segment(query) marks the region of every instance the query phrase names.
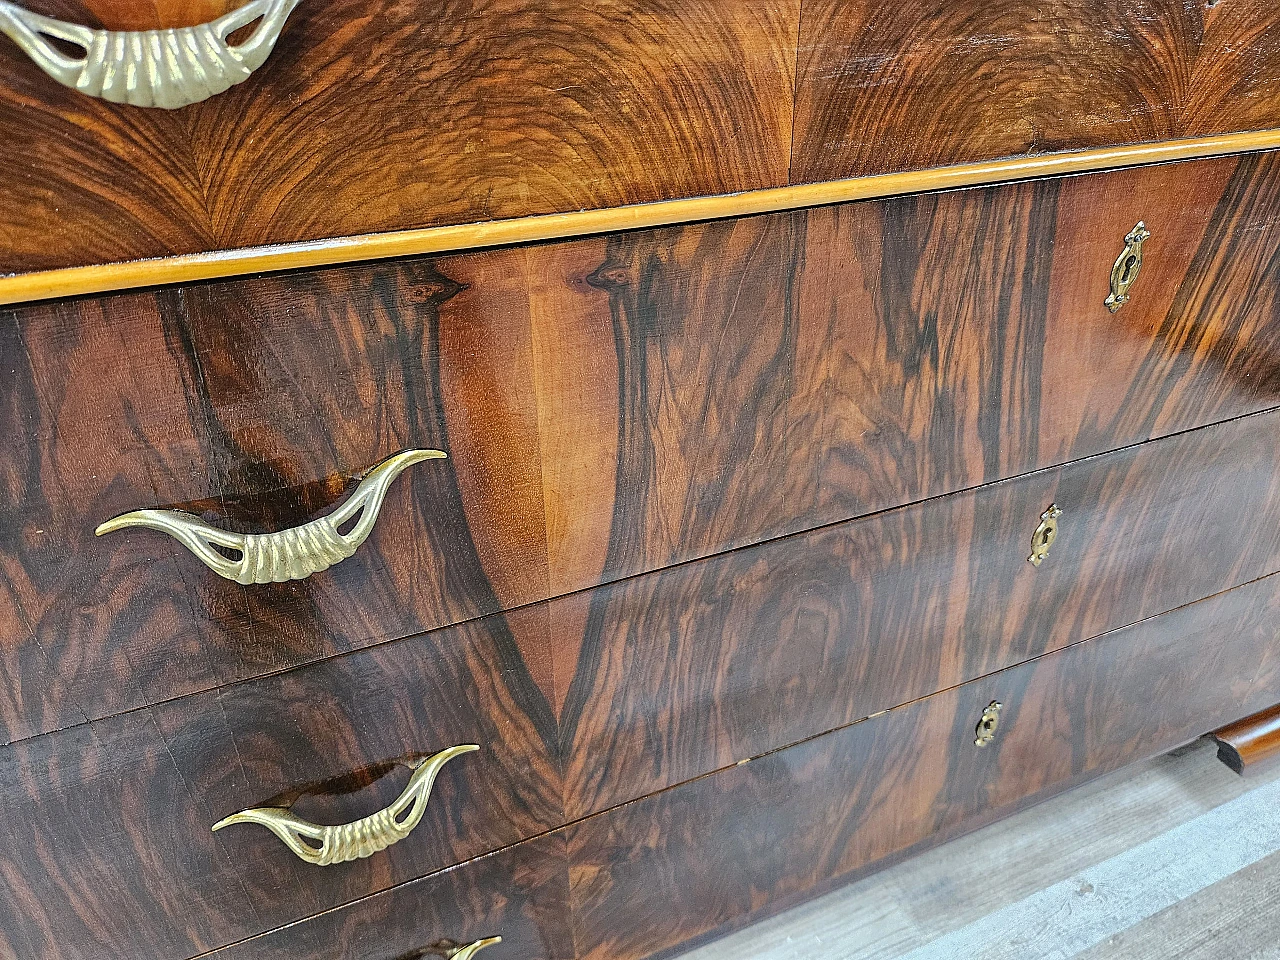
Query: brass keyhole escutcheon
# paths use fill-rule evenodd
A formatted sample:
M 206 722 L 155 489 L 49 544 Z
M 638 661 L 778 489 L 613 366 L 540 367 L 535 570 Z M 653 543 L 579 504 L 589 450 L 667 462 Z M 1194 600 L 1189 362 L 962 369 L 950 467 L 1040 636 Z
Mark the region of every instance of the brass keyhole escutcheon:
M 975 744 L 979 747 L 986 746 L 994 740 L 998 728 L 1002 704 L 998 701 L 992 701 L 984 711 L 975 731 Z
M 1064 512 L 1055 504 L 1040 515 L 1041 522 L 1034 533 L 1032 539 L 1032 549 L 1028 561 L 1038 568 L 1046 557 L 1058 534 L 1058 519 Z
M 1111 292 L 1104 304 L 1114 314 L 1129 300 L 1129 290 L 1139 277 L 1143 261 L 1143 244 L 1152 236 L 1143 221 L 1139 221 L 1124 239 L 1125 247 L 1114 264 L 1111 275 Z

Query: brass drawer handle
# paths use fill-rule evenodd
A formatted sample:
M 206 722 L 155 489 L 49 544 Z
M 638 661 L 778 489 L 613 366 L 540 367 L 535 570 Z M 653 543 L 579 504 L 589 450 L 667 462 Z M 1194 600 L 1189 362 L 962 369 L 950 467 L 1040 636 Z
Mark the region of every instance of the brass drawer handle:
M 1111 275 L 1111 292 L 1104 304 L 1114 314 L 1129 300 L 1129 290 L 1137 280 L 1143 264 L 1143 244 L 1152 236 L 1143 221 L 1139 221 L 1124 239 L 1125 247 L 1115 262 Z
M 7 35 L 43 70 L 57 82 L 93 97 L 135 106 L 172 109 L 203 101 L 247 79 L 269 57 L 289 15 L 301 0 L 255 0 L 209 23 L 188 27 L 159 30 L 117 32 L 95 29 L 50 18 L 0 0 L 0 31 Z M 260 24 L 244 42 L 231 47 L 227 42 L 228 35 L 260 18 Z M 83 59 L 72 59 L 45 38 L 67 41 L 84 49 Z
M 369 857 L 406 838 L 424 817 L 436 776 L 445 763 L 458 756 L 479 750 L 479 746 L 472 744 L 452 747 L 410 765 L 414 772 L 402 794 L 388 807 L 368 817 L 344 825 L 330 826 L 315 825 L 284 808 L 268 807 L 248 809 L 228 816 L 211 827 L 215 832 L 233 824 L 244 823 L 260 824 L 275 833 L 298 857 L 311 864 L 327 866 Z
M 467 945 L 444 950 L 443 954 L 446 960 L 470 960 L 481 950 L 501 943 L 503 939 L 499 936 L 480 940 Z
M 348 501 L 331 514 L 290 529 L 268 534 L 235 534 L 212 526 L 190 514 L 169 510 L 145 509 L 123 514 L 98 526 L 95 533 L 99 536 L 129 527 L 141 527 L 159 530 L 175 538 L 218 575 L 245 585 L 301 580 L 350 557 L 371 534 L 390 484 L 407 468 L 424 460 L 446 458 L 446 453 L 436 450 L 408 450 L 392 456 L 369 471 Z M 341 526 L 356 518 L 354 525 L 345 533 L 338 532 Z M 218 549 L 240 552 L 239 558 L 230 558 Z

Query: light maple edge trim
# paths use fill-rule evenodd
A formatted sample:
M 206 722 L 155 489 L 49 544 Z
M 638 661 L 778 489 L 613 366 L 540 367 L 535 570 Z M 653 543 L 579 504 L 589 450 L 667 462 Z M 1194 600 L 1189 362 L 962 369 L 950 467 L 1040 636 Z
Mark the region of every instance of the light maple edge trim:
M 726 195 L 679 199 L 626 206 L 318 240 L 0 276 L 0 305 L 137 288 L 406 256 L 447 253 L 782 211 L 1049 176 L 1079 173 L 1280 148 L 1280 128 L 1262 131 L 1066 152 L 840 180 L 762 189 Z

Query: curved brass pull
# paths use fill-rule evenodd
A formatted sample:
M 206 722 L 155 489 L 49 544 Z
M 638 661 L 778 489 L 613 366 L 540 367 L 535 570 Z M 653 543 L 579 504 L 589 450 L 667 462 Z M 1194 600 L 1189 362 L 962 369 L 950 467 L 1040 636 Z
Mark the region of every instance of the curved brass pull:
M 483 939 L 467 945 L 445 951 L 446 960 L 470 960 L 481 950 L 502 942 L 501 936 Z
M 6 34 L 45 72 L 59 83 L 91 96 L 135 106 L 172 109 L 200 102 L 247 79 L 269 57 L 288 17 L 301 0 L 256 0 L 214 21 L 196 26 L 161 30 L 118 32 L 99 30 L 46 17 L 17 6 L 7 0 L 0 0 L 0 31 Z M 85 49 L 83 59 L 72 59 L 55 47 L 46 37 L 67 41 Z M 259 25 L 245 42 L 230 47 L 227 42 L 228 35 L 260 18 Z
M 1139 221 L 1124 239 L 1125 247 L 1114 264 L 1111 276 L 1111 292 L 1105 302 L 1110 312 L 1115 313 L 1129 300 L 1129 290 L 1137 280 L 1143 264 L 1143 244 L 1152 236 L 1143 221 Z
M 446 458 L 446 453 L 436 450 L 406 450 L 371 468 L 348 501 L 331 514 L 290 529 L 268 534 L 236 534 L 211 526 L 191 514 L 167 510 L 145 509 L 123 514 L 98 526 L 95 532 L 98 536 L 129 527 L 143 527 L 163 531 L 178 540 L 218 575 L 245 585 L 303 579 L 351 556 L 372 532 L 389 486 L 408 467 L 428 459 Z M 337 528 L 359 516 L 350 531 L 341 534 Z M 217 548 L 241 553 L 238 559 L 231 559 Z
M 316 825 L 283 808 L 266 807 L 249 809 L 228 816 L 211 827 L 215 832 L 235 823 L 257 823 L 272 831 L 300 858 L 309 863 L 326 866 L 368 857 L 406 838 L 424 817 L 433 784 L 440 769 L 450 760 L 463 754 L 479 750 L 479 746 L 473 744 L 453 747 L 410 765 L 414 772 L 402 794 L 388 807 L 370 816 L 348 824 L 333 826 Z

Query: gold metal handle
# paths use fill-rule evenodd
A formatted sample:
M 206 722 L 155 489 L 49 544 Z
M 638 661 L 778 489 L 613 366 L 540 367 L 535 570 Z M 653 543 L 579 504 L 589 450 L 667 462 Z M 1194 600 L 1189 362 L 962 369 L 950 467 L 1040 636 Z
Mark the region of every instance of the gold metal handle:
M 467 945 L 449 949 L 443 952 L 446 960 L 470 960 L 481 950 L 502 942 L 502 938 L 499 936 L 483 939 Z
M 1139 221 L 1124 239 L 1125 247 L 1115 262 L 1111 275 L 1111 292 L 1105 302 L 1110 312 L 1115 313 L 1129 300 L 1129 290 L 1139 277 L 1143 261 L 1143 244 L 1152 236 L 1143 221 Z
M 290 529 L 268 534 L 236 534 L 211 526 L 191 514 L 167 510 L 145 509 L 124 514 L 98 526 L 95 533 L 99 536 L 132 526 L 159 530 L 175 538 L 218 575 L 245 585 L 299 580 L 322 571 L 351 556 L 371 533 L 390 484 L 409 467 L 424 460 L 446 458 L 446 453 L 436 450 L 407 450 L 393 456 L 369 470 L 349 500 L 331 514 Z M 356 518 L 354 525 L 344 534 L 338 528 Z M 218 549 L 240 553 L 234 560 Z
M 1054 503 L 1040 517 L 1041 522 L 1033 534 L 1032 541 L 1032 551 L 1027 560 L 1038 568 L 1046 558 L 1058 534 L 1058 520 L 1064 512 Z
M 94 97 L 135 106 L 172 109 L 200 102 L 247 79 L 269 57 L 289 15 L 301 0 L 256 0 L 214 21 L 196 26 L 161 30 L 118 32 L 99 30 L 46 17 L 17 6 L 7 0 L 0 0 L 0 31 L 7 35 L 45 72 L 59 83 Z M 260 19 L 251 37 L 233 47 L 226 42 L 229 34 Z M 67 56 L 46 38 L 69 42 L 84 49 L 81 60 Z
M 980 747 L 990 744 L 995 738 L 998 729 L 1002 704 L 998 701 L 992 701 L 984 711 L 980 720 L 975 729 L 975 744 Z
M 233 824 L 256 823 L 272 831 L 300 858 L 315 865 L 327 866 L 369 857 L 406 838 L 424 817 L 436 776 L 445 763 L 458 756 L 479 750 L 479 745 L 458 745 L 409 765 L 414 771 L 404 791 L 390 806 L 370 816 L 348 824 L 333 826 L 316 825 L 283 808 L 269 807 L 248 809 L 228 816 L 211 827 L 215 832 Z

